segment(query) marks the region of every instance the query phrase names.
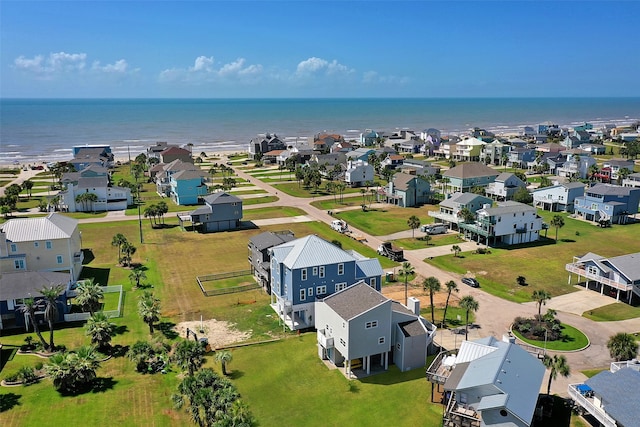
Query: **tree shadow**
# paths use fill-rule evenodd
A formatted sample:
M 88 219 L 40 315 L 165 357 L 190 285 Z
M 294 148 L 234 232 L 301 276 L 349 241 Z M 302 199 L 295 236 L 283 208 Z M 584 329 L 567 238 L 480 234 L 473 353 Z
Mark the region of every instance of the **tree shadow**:
M 82 270 L 80 277 L 80 279 L 86 279 L 93 278 L 95 283 L 97 283 L 102 286 L 106 286 L 108 282 L 110 273 L 110 268 L 101 268 L 89 267 L 85 266 Z
M 116 326 L 114 329 L 114 333 L 117 335 L 121 335 L 125 333 L 129 332 L 127 325 L 119 325 L 121 326 Z
M 177 332 L 173 329 L 176 325 L 174 322 L 168 321 L 164 321 L 157 324 L 156 327 L 159 331 L 161 331 L 165 338 L 172 340 L 178 337 L 179 336 Z
M 113 380 L 113 377 L 98 377 L 93 381 L 93 385 L 91 391 L 93 393 L 103 393 L 108 390 L 112 390 L 117 383 L 117 381 Z
M 559 240 L 562 242 L 569 243 L 573 243 L 577 241 L 573 239 L 571 239 L 564 238 Z
M 3 347 L 0 351 L 0 373 L 8 361 L 12 360 L 16 353 L 17 353 L 18 347 L 7 348 Z
M 241 378 L 245 375 L 243 371 L 238 370 L 234 370 L 229 373 L 227 377 L 233 380 L 235 380 Z
M 0 397 L 0 413 L 7 411 L 11 409 L 16 406 L 20 405 L 19 399 L 23 396 L 18 394 L 17 394 L 9 392 L 11 393 L 1 394 Z
M 124 346 L 117 344 L 119 345 L 112 346 L 110 351 L 110 355 L 115 358 L 124 357 L 127 353 L 129 349 L 129 346 Z

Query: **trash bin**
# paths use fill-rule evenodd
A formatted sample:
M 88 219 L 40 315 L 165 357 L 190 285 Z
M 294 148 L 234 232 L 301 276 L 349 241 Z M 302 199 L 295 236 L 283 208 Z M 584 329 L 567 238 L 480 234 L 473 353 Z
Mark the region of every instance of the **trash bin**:
M 392 272 L 386 272 L 386 281 L 389 282 L 393 282 L 394 280 L 394 273 Z

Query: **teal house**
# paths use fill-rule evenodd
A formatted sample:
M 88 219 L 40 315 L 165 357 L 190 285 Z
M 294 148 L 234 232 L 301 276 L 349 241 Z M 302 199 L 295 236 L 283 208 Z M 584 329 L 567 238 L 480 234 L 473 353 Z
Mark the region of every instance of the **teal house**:
M 193 205 L 198 204 L 198 199 L 206 195 L 208 191 L 202 171 L 183 170 L 172 174 L 170 178 L 170 197 L 172 201 L 179 205 Z

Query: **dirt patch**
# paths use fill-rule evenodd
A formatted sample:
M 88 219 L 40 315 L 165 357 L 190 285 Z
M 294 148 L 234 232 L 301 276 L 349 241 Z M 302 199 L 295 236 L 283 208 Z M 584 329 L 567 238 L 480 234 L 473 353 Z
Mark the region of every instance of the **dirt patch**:
M 222 347 L 247 340 L 251 335 L 251 331 L 244 332 L 236 329 L 233 323 L 223 321 L 219 321 L 215 319 L 201 321 L 188 321 L 177 324 L 174 329 L 181 337 L 186 338 L 187 328 L 194 332 L 198 338 L 206 337 L 211 348 L 214 349 Z
M 414 297 L 420 300 L 420 308 L 430 307 L 430 302 L 428 292 L 425 292 L 421 287 L 415 286 L 409 283 L 408 290 L 408 297 Z M 397 285 L 385 286 L 382 290 L 383 295 L 393 300 L 404 303 L 404 284 L 399 284 Z M 434 295 L 434 307 L 444 307 L 446 302 L 447 292 L 440 292 L 435 294 Z

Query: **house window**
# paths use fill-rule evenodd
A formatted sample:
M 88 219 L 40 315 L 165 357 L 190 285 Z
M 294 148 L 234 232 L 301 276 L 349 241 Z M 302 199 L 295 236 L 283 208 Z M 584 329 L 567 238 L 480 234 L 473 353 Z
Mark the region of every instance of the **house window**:
M 594 275 L 598 275 L 598 271 L 597 267 L 591 265 L 587 267 L 587 272 L 590 274 Z
M 345 282 L 341 283 L 337 283 L 335 286 L 335 292 L 338 292 L 346 288 L 347 287 L 347 283 Z
M 318 274 L 318 267 L 313 267 L 312 271 L 312 275 L 315 276 L 319 275 Z
M 300 300 L 302 301 L 306 300 L 306 289 L 302 288 L 304 289 L 300 289 Z
M 344 265 L 345 264 L 341 263 L 339 264 L 338 265 L 338 275 L 343 275 L 344 273 Z
M 326 285 L 322 285 L 324 286 L 320 286 L 316 287 L 316 295 L 322 295 L 326 294 Z
M 377 287 L 376 286 L 376 278 L 371 278 L 370 281 L 370 286 L 373 288 Z
M 365 327 L 367 329 L 377 328 L 378 324 L 377 320 L 372 321 L 366 322 Z
M 309 297 L 312 297 L 313 295 L 313 289 L 314 288 L 310 287 L 308 288 L 308 292 L 307 292 Z
M 39 242 L 35 241 L 34 243 L 34 247 L 37 248 L 39 247 Z
M 58 255 L 57 254 L 56 259 L 57 264 L 63 264 L 63 257 L 62 255 Z
M 324 278 L 325 276 L 325 268 L 324 266 L 320 266 L 319 269 L 319 276 L 320 278 Z
M 301 280 L 306 281 L 307 279 L 307 269 L 305 268 L 303 269 L 301 269 Z
M 340 338 L 340 344 L 344 347 L 346 347 L 346 344 L 343 338 Z
M 45 244 L 46 249 L 48 250 L 52 249 L 52 242 L 50 241 L 46 241 Z
M 384 337 L 379 337 L 378 342 L 380 344 L 384 344 L 385 342 L 385 337 L 383 336 Z
M 15 244 L 11 244 L 10 246 L 11 252 L 17 252 L 17 245 Z
M 396 348 L 399 352 L 401 349 L 401 344 L 399 343 L 396 344 Z
M 24 270 L 25 268 L 24 260 L 20 259 L 21 260 L 14 260 L 14 265 L 16 270 Z

